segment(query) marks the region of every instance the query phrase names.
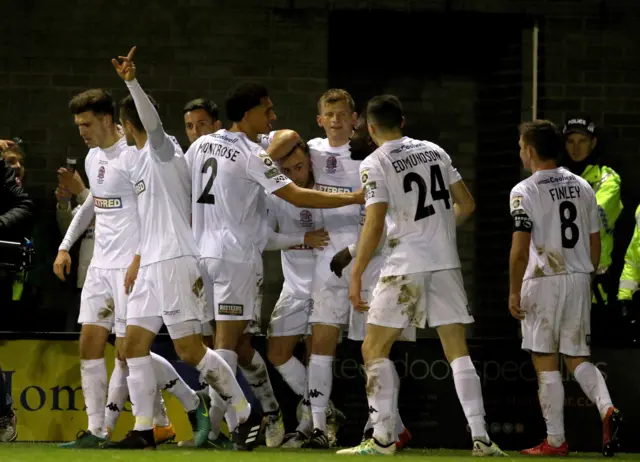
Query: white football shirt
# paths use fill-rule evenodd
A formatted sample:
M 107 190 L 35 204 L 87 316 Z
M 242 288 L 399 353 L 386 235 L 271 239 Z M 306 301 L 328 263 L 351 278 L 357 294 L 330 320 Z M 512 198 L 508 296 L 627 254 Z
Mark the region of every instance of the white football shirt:
M 452 197 L 449 191 L 450 185 L 461 180 L 461 176 L 453 166 L 449 155 L 439 146 L 430 142 L 403 137 L 397 140 L 386 142 L 364 160 L 360 168 L 361 181 L 365 189 L 366 207 L 379 202 L 389 203 L 386 219 L 387 238 L 382 254 L 388 258 L 381 271 L 381 276 L 400 275 L 456 268 L 461 267 L 456 244 L 456 227 Z
M 213 134 L 202 136 L 192 144 L 186 155 L 192 181 L 192 229 L 202 258 L 217 258 L 237 262 L 249 262 L 259 259 L 267 241 L 266 213 L 264 191 L 270 194 L 291 183 L 259 145 L 249 139 L 244 133 L 233 132 L 223 129 Z
M 539 171 L 521 182 L 512 189 L 510 196 L 510 210 L 515 222 L 515 230 L 530 228 L 531 240 L 528 265 L 525 274 L 524 279 L 562 274 L 589 273 L 594 271 L 590 256 L 590 243 L 589 234 L 599 232 L 601 227 L 595 195 L 592 188 L 585 180 L 562 167 L 553 169 Z
M 129 167 L 132 173 L 131 180 L 138 198 L 138 208 L 141 230 L 141 240 L 138 252 L 141 256 L 141 266 L 183 256 L 194 256 L 198 254 L 189 223 L 190 199 L 190 178 L 186 162 L 181 149 L 174 138 L 165 134 L 164 144 L 156 151 L 148 140 L 142 149 L 136 150 L 137 158 Z M 168 151 L 173 151 L 173 156 L 167 156 L 172 160 L 163 162 L 159 150 Z
M 297 298 L 304 299 L 309 298 L 311 293 L 312 279 L 315 266 L 315 257 L 311 247 L 301 244 L 281 251 L 281 261 L 284 278 L 284 285 L 283 289 Z M 299 208 L 270 194 L 267 198 L 268 220 L 271 229 L 275 230 L 277 225 L 281 234 L 301 234 L 303 239 L 304 233 L 318 229 L 316 225 L 316 215 L 320 213 L 318 209 Z
M 90 266 L 106 269 L 127 268 L 131 262 L 139 243 L 140 235 L 140 229 L 137 213 L 137 202 L 134 190 L 129 179 L 129 172 L 126 167 L 135 157 L 134 151 L 127 146 L 124 136 L 114 145 L 106 149 L 102 149 L 98 147 L 91 149 L 85 159 L 85 169 L 89 182 L 91 193 L 89 200 L 93 200 L 93 207 L 95 215 L 94 250 Z M 70 226 L 66 234 L 73 231 Z
M 351 160 L 350 145 L 346 144 L 340 147 L 331 147 L 327 138 L 316 138 L 308 141 L 315 184 L 315 189 L 327 192 L 355 192 L 360 188 L 359 169 L 361 161 Z M 315 250 L 316 255 L 321 258 L 330 259 L 339 251 L 357 241 L 360 221 L 363 214 L 363 207 L 359 205 L 351 205 L 332 209 L 322 209 L 318 215 L 318 228 L 323 228 L 329 233 L 330 239 L 329 244 L 322 250 Z

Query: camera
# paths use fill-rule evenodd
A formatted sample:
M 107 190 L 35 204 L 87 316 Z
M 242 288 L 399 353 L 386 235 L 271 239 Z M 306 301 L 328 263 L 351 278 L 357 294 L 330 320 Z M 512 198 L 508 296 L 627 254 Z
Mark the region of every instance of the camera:
M 0 241 L 0 268 L 12 272 L 23 272 L 30 268 L 32 263 L 35 252 L 32 242 L 28 239 L 24 239 L 24 242 Z

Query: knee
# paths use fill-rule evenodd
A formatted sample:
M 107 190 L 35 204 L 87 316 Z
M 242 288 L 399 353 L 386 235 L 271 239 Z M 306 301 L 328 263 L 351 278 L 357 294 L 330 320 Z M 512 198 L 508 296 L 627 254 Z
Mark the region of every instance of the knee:
M 177 354 L 180 359 L 191 366 L 195 367 L 199 364 L 206 352 L 204 344 L 200 343 L 198 344 L 194 342 L 174 342 L 174 346 Z
M 81 335 L 79 346 L 79 355 L 81 360 L 89 360 L 104 358 L 105 342 L 101 339 L 88 335 Z
M 312 347 L 312 354 L 330 356 L 335 356 L 335 354 L 338 338 L 340 333 L 340 329 L 334 326 L 316 324 L 313 326 L 312 341 L 311 339 Z
M 268 346 L 267 355 L 269 362 L 275 367 L 280 366 L 286 363 L 292 356 L 292 352 L 285 351 L 284 349 L 270 342 L 269 342 Z
M 124 347 L 124 355 L 126 359 L 136 358 L 145 356 L 149 355 L 150 351 L 148 347 L 147 349 L 144 344 L 137 339 L 131 336 L 127 336 L 125 340 Z

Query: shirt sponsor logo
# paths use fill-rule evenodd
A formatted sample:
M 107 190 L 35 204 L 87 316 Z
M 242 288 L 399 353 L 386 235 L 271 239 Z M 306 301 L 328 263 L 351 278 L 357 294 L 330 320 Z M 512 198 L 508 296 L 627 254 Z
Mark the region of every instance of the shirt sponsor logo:
M 321 184 L 316 184 L 316 189 L 320 191 L 334 193 L 345 193 L 352 192 L 352 187 L 340 186 L 327 185 Z
M 98 171 L 97 180 L 98 184 L 103 184 L 106 170 L 104 166 L 100 166 L 99 170 Z
M 330 155 L 330 156 L 327 157 L 326 163 L 325 172 L 329 174 L 334 174 L 337 170 L 337 161 L 336 157 Z
M 121 198 L 106 198 L 94 197 L 94 207 L 102 209 L 118 209 L 122 208 L 122 202 Z
M 312 213 L 308 210 L 305 209 L 300 212 L 300 226 L 304 228 L 309 228 L 313 227 L 313 220 Z
M 145 191 L 146 190 L 146 186 L 143 180 L 141 180 L 135 184 L 135 191 L 138 195 Z
M 218 304 L 218 315 L 224 315 L 239 316 L 243 315 L 243 310 L 244 306 L 241 304 Z

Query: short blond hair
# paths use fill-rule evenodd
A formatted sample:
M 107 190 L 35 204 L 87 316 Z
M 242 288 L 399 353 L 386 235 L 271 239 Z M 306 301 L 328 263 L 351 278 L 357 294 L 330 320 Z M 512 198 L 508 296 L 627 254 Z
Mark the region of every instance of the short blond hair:
M 329 89 L 321 96 L 318 102 L 318 113 L 321 114 L 323 104 L 330 104 L 339 102 L 343 102 L 343 101 L 347 103 L 351 112 L 355 112 L 355 103 L 353 98 L 350 93 L 343 89 Z

